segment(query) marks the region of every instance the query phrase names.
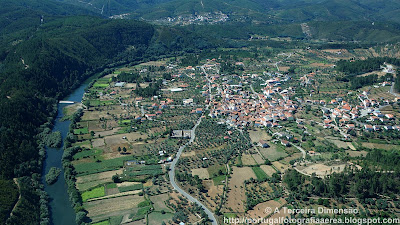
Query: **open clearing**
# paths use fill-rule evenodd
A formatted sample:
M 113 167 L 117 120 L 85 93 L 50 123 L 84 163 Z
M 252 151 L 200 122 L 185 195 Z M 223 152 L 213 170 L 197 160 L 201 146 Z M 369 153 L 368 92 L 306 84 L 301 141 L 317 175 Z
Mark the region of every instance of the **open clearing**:
M 224 210 L 227 212 L 244 212 L 245 208 L 244 203 L 246 199 L 245 195 L 244 186 L 244 181 L 249 179 L 252 178 L 256 179 L 256 177 L 253 171 L 250 167 L 244 167 L 240 168 L 234 166 L 232 167 L 233 173 L 228 185 L 230 190 L 228 194 L 227 202 L 225 206 L 228 210 Z
M 165 203 L 168 199 L 169 198 L 168 194 L 163 194 L 159 195 L 151 196 L 150 199 L 153 203 L 154 209 L 157 211 L 165 210 L 163 211 L 167 212 L 171 212 L 171 211 L 165 204 Z
M 181 156 L 182 157 L 188 157 L 195 156 L 196 155 L 195 151 L 191 151 L 187 152 L 186 151 L 182 153 Z
M 271 140 L 272 138 L 265 130 L 257 129 L 255 130 L 257 131 L 251 130 L 249 130 L 249 134 L 252 142 L 259 142 L 261 140 Z
M 287 156 L 287 153 L 283 150 L 285 149 L 280 148 L 273 144 L 271 144 L 269 148 L 262 148 L 260 147 L 258 148 L 261 154 L 266 158 L 271 161 L 275 161 L 281 158 L 283 158 Z
M 142 184 L 141 182 L 121 182 L 123 183 L 118 183 L 116 184 L 118 188 L 119 187 L 124 187 L 131 186 L 135 185 Z
M 350 157 L 357 157 L 364 156 L 364 157 L 366 156 L 368 152 L 364 151 L 358 151 L 346 150 L 345 152 L 349 154 Z
M 118 132 L 121 128 L 117 127 L 118 128 L 113 128 L 112 130 L 102 131 L 96 131 L 94 136 L 96 137 L 100 135 L 101 137 L 108 136 L 112 135 Z
M 282 162 L 274 161 L 276 162 L 272 162 L 272 165 L 276 167 L 276 169 L 277 169 L 281 172 L 283 172 L 288 169 L 288 166 L 281 163 Z
M 140 134 L 139 132 L 131 132 L 133 133 L 119 134 L 105 137 L 105 143 L 109 146 L 117 145 L 123 143 L 128 142 L 134 142 L 138 139 L 140 138 L 144 139 L 148 136 L 144 134 Z
M 373 149 L 377 149 L 392 150 L 400 150 L 400 145 L 381 144 L 377 143 L 371 143 L 363 142 L 362 145 L 364 147 Z
M 332 174 L 334 172 L 339 173 L 343 171 L 347 164 L 343 164 L 337 165 L 329 166 L 322 164 L 315 164 L 308 166 L 302 170 L 305 173 L 310 175 L 314 173 L 319 177 L 324 177 L 324 176 Z
M 92 140 L 93 149 L 94 148 L 105 146 L 104 138 L 99 138 Z
M 209 173 L 207 169 L 208 168 L 199 168 L 195 169 L 192 169 L 192 176 L 198 175 L 200 179 L 209 179 L 210 177 Z
M 337 146 L 338 148 L 349 149 L 355 150 L 355 148 L 352 144 L 351 142 L 346 142 L 336 139 L 332 137 L 326 137 L 324 138 L 328 140 Z
M 272 200 L 258 204 L 251 210 L 250 209 L 247 213 L 247 216 L 250 218 L 262 218 L 266 217 L 274 212 L 275 209 L 280 207 L 286 204 L 286 200 L 282 198 L 278 200 Z M 272 209 L 272 212 L 267 214 L 266 209 L 268 207 Z M 280 216 L 284 216 L 284 210 L 280 210 Z
M 158 225 L 162 224 L 163 220 L 166 224 L 167 222 L 167 221 L 171 220 L 174 214 L 168 213 L 163 214 L 159 212 L 152 212 L 148 217 L 148 224 L 151 225 Z
M 266 161 L 258 154 L 252 154 L 252 156 L 256 162 L 258 164 L 262 164 Z

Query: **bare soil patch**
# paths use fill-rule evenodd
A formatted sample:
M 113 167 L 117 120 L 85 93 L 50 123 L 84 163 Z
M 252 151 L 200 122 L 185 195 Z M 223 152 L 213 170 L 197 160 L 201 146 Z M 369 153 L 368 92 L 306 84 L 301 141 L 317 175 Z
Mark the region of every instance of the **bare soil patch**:
M 366 156 L 368 152 L 364 151 L 358 151 L 346 150 L 345 152 L 349 154 L 350 157 L 357 157 L 364 156 L 364 157 Z
M 278 200 L 277 201 L 273 200 L 261 203 L 257 205 L 251 210 L 248 211 L 247 215 L 251 218 L 264 218 L 274 213 L 275 209 L 278 208 L 279 208 L 286 204 L 286 200 L 282 198 Z M 272 209 L 272 212 L 268 212 L 270 211 L 266 210 L 267 208 L 270 209 L 268 208 Z M 284 213 L 284 210 L 280 210 L 280 213 Z M 282 216 L 283 216 L 283 214 L 279 215 Z
M 141 182 L 124 182 L 120 183 L 117 183 L 117 187 L 122 187 L 129 186 L 137 184 L 141 184 Z
M 261 164 L 265 163 L 265 160 L 258 154 L 252 154 L 252 156 L 256 162 L 257 164 Z
M 271 165 L 273 165 L 281 172 L 283 172 L 288 169 L 288 166 L 281 163 L 282 162 L 276 161 L 271 163 L 273 164 Z
M 99 131 L 97 131 L 95 132 L 95 136 L 96 138 L 99 134 L 101 137 L 112 135 L 118 132 L 121 129 L 118 127 L 114 128 L 112 130 L 108 130 L 104 131 L 105 130 Z
M 85 209 L 87 209 L 89 213 L 88 214 L 89 217 L 93 217 L 108 214 L 115 212 L 131 209 L 135 208 L 140 202 L 144 201 L 144 197 L 143 196 L 133 195 L 129 195 L 131 196 L 126 196 L 115 198 L 101 200 L 88 202 L 84 204 Z
M 181 157 L 188 157 L 195 156 L 196 155 L 195 151 L 191 151 L 187 152 L 183 152 L 181 155 Z
M 155 210 L 159 211 L 164 210 L 166 212 L 171 212 L 171 210 L 165 205 L 165 201 L 167 201 L 169 197 L 168 194 L 163 194 L 159 195 L 151 196 L 150 199 L 154 204 L 153 205 L 155 209 Z
M 233 166 L 231 169 L 233 170 L 233 173 L 228 185 L 228 186 L 230 190 L 227 196 L 227 202 L 225 205 L 226 209 L 227 208 L 226 212 L 244 212 L 245 208 L 244 204 L 246 199 L 244 189 L 244 181 L 249 179 L 252 177 L 256 179 L 256 177 L 253 171 L 250 167 L 243 167 L 241 168 Z
M 96 138 L 98 139 L 93 139 L 92 142 L 93 147 L 96 148 L 100 147 L 105 146 L 104 138 Z
M 396 150 L 400 150 L 400 145 L 383 144 L 375 143 L 368 143 L 364 142 L 363 141 L 362 146 L 365 147 L 373 149 L 377 149 L 392 150 L 392 149 Z
M 324 177 L 324 176 L 332 174 L 334 172 L 339 173 L 343 171 L 347 164 L 343 164 L 330 166 L 322 164 L 314 164 L 309 166 L 308 166 L 302 170 L 305 173 L 310 175 L 314 173 L 319 177 Z

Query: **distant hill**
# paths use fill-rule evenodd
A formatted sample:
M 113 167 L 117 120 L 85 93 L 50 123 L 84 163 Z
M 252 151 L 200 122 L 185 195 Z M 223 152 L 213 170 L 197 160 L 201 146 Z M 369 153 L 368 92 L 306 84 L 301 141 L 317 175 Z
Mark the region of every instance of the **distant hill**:
M 82 6 L 105 16 L 117 15 L 129 13 L 131 18 L 142 18 L 150 20 L 156 20 L 167 17 L 176 17 L 184 15 L 193 15 L 206 13 L 221 12 L 230 16 L 235 20 L 239 18 L 251 20 L 266 23 L 277 23 L 319 21 L 333 21 L 342 20 L 365 21 L 387 21 L 400 22 L 400 2 L 396 0 L 141 0 L 59 0 L 60 1 Z

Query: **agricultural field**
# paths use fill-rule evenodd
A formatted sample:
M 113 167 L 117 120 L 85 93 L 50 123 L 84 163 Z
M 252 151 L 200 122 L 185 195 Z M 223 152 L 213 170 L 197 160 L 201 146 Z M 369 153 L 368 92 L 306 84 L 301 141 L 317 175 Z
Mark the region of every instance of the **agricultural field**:
M 271 144 L 269 148 L 264 148 L 258 147 L 259 150 L 262 155 L 266 158 L 271 161 L 275 161 L 279 159 L 281 159 L 287 156 L 288 155 L 285 151 L 285 149 L 278 145 L 272 144 Z
M 96 188 L 95 188 L 91 190 L 86 191 L 82 193 L 82 201 L 86 202 L 89 199 L 103 197 L 105 194 L 105 190 L 104 186 Z
M 252 142 L 256 142 L 257 143 L 261 140 L 269 141 L 273 138 L 264 130 L 258 129 L 253 129 L 255 130 L 250 130 L 248 131 Z
M 262 181 L 267 179 L 267 175 L 264 171 L 264 170 L 259 167 L 251 167 L 256 176 L 258 180 Z
M 335 173 L 339 173 L 343 171 L 347 165 L 347 164 L 330 165 L 318 164 L 320 163 L 316 164 L 310 164 L 304 167 L 298 167 L 298 169 L 307 174 L 310 175 L 314 173 L 319 177 L 323 177 L 331 174 L 335 172 Z
M 271 177 L 272 175 L 272 174 L 276 173 L 276 170 L 272 167 L 268 165 L 261 165 L 260 167 L 267 175 L 267 176 Z
M 255 179 L 257 178 L 253 171 L 250 167 L 241 167 L 243 168 L 236 167 L 232 167 L 233 174 L 232 174 L 230 180 L 229 178 L 228 186 L 230 190 L 227 194 L 227 201 L 224 208 L 223 212 L 244 212 L 245 210 L 245 203 L 246 199 L 244 187 L 244 182 L 245 180 L 249 180 L 251 178 Z

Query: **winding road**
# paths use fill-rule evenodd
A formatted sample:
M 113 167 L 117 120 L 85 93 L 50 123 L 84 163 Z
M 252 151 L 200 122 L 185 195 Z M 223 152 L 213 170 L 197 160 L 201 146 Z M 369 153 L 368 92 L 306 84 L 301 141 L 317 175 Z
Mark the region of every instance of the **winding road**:
M 400 97 L 400 95 L 394 92 L 394 87 L 395 83 L 393 82 L 392 81 L 392 85 L 389 92 L 393 95 L 397 97 Z
M 172 162 L 171 161 L 169 174 L 170 182 L 174 188 L 176 190 L 184 196 L 191 202 L 193 202 L 200 206 L 205 212 L 208 216 L 211 221 L 212 221 L 212 225 L 218 225 L 217 219 L 216 218 L 212 212 L 203 204 L 198 200 L 179 187 L 175 179 L 175 168 L 178 161 L 185 147 L 193 142 L 195 138 L 195 131 L 198 125 L 201 123 L 202 117 L 200 117 L 193 128 L 191 130 L 191 137 L 188 143 L 180 147 L 173 161 Z M 207 111 L 210 105 L 207 105 L 206 109 Z M 203 67 L 204 73 L 205 71 Z M 211 92 L 210 95 L 211 97 Z

